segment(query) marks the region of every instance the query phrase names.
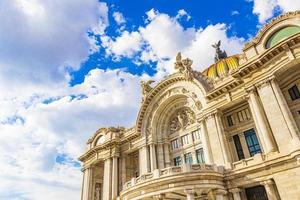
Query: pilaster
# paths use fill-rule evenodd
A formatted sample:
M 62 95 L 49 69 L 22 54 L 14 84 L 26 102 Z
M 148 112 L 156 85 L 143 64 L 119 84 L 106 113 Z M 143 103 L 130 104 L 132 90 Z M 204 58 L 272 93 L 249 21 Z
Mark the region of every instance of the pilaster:
M 275 188 L 276 187 L 274 181 L 271 179 L 261 182 L 262 185 L 264 185 L 268 198 L 268 200 L 278 200 L 280 199 Z
M 268 153 L 276 151 L 277 149 L 271 130 L 264 111 L 259 100 L 259 98 L 256 93 L 256 88 L 253 87 L 247 90 L 247 91 L 249 95 L 249 99 L 248 100 L 250 107 L 254 120 L 258 133 L 259 138 L 261 139 L 263 147 L 265 153 Z

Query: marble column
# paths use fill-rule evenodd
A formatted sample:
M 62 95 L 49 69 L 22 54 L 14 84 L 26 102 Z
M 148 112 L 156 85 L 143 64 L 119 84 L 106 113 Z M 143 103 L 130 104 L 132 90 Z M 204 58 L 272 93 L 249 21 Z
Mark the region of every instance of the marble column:
M 295 139 L 299 140 L 299 131 L 294 118 L 292 114 L 285 98 L 275 78 L 272 78 L 270 82 L 274 92 L 276 98 L 278 102 L 280 108 L 282 112 L 284 118 L 287 124 L 289 130 L 293 139 Z
M 149 159 L 148 148 L 146 145 L 144 146 L 139 149 L 139 159 L 140 171 L 140 175 L 148 173 L 150 170 L 149 165 L 150 167 L 149 163 Z
M 211 149 L 209 141 L 208 134 L 205 122 L 205 120 L 203 120 L 200 122 L 200 126 L 202 137 L 203 148 L 205 161 L 206 164 L 213 164 L 212 153 L 211 154 Z
M 124 155 L 121 157 L 121 173 L 122 187 L 125 185 L 126 181 L 126 157 L 128 156 Z
M 260 184 L 264 185 L 268 198 L 268 200 L 278 200 L 281 198 L 279 198 L 276 190 L 275 189 L 275 184 L 273 180 L 272 179 L 268 179 L 270 180 L 264 181 Z
M 163 144 L 158 144 L 157 147 L 157 161 L 158 167 L 159 169 L 163 169 L 165 167 L 164 162 L 164 153 Z
M 118 195 L 118 157 L 114 156 L 112 159 L 112 199 L 116 199 Z
M 214 191 L 214 192 L 216 199 L 217 200 L 225 200 L 224 195 L 226 195 L 226 191 L 221 189 L 218 189 Z
M 222 149 L 223 156 L 225 165 L 227 165 L 227 167 L 230 167 L 231 158 L 230 158 L 228 145 L 226 139 L 225 133 L 221 119 L 221 114 L 219 113 L 215 113 L 215 117 L 218 133 L 220 141 L 220 142 Z
M 233 194 L 233 200 L 242 200 L 240 193 L 242 191 L 238 188 L 235 188 L 228 191 Z
M 83 169 L 82 168 L 83 174 L 83 179 L 82 188 L 82 192 L 81 199 L 84 200 L 91 200 L 91 192 L 90 192 L 92 188 L 91 187 L 92 183 L 91 185 L 92 179 L 92 170 L 90 166 L 87 167 Z
M 165 143 L 164 146 L 164 153 L 165 163 L 165 167 L 170 167 L 171 165 L 170 155 L 169 148 L 169 144 Z
M 103 200 L 111 200 L 112 177 L 112 165 L 111 158 L 107 158 L 104 162 L 104 168 L 103 185 Z
M 254 118 L 254 121 L 258 131 L 259 139 L 260 137 L 263 141 L 264 152 L 267 153 L 273 152 L 277 150 L 276 144 L 275 143 L 266 117 L 265 114 L 258 97 L 254 88 L 249 89 L 249 103 L 252 114 Z
M 194 196 L 194 190 L 192 189 L 185 189 L 185 193 L 187 198 L 187 200 L 194 200 L 195 199 Z
M 150 144 L 150 155 L 151 171 L 152 171 L 156 169 L 157 169 L 157 161 L 156 156 L 156 152 L 155 148 L 156 149 L 154 144 Z

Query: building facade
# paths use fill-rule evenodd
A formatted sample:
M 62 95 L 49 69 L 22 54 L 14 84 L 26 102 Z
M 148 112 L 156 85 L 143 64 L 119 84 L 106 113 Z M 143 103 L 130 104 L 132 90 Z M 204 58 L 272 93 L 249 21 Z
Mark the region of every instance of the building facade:
M 296 200 L 300 198 L 300 65 L 300 11 L 284 14 L 272 20 L 260 30 L 253 40 L 245 44 L 242 54 L 227 57 L 226 53 L 220 50 L 220 43 L 216 44 L 216 63 L 201 73 L 192 69 L 192 61 L 188 58 L 182 59 L 179 52 L 175 64 L 176 72 L 167 77 L 155 86 L 151 86 L 152 81 L 142 82 L 143 97 L 140 110 L 134 127 L 129 129 L 121 128 L 101 128 L 87 141 L 87 150 L 79 159 L 83 164 L 82 200 L 109 200 L 113 199 L 130 200 L 168 199 L 235 200 Z

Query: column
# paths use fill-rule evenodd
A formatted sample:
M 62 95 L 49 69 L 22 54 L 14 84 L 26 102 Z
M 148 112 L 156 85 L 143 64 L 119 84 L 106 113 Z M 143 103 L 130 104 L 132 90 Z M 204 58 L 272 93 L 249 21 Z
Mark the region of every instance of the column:
M 170 167 L 171 165 L 170 155 L 169 148 L 169 144 L 165 143 L 164 146 L 164 151 L 165 165 L 166 167 Z
M 240 193 L 241 191 L 239 188 L 235 188 L 228 191 L 233 194 L 233 200 L 242 200 L 241 197 Z
M 224 194 L 225 196 L 227 192 L 226 191 L 221 189 L 218 189 L 214 191 L 214 192 L 216 199 L 217 200 L 224 200 Z
M 114 156 L 112 159 L 112 199 L 113 199 L 117 198 L 118 194 L 118 157 Z
M 185 189 L 185 193 L 187 198 L 187 200 L 194 200 L 194 190 L 192 189 Z
M 271 134 L 271 130 L 269 126 L 263 109 L 256 94 L 254 89 L 252 88 L 249 93 L 249 102 L 250 108 L 252 112 L 253 118 L 254 116 L 254 121 L 258 131 L 258 133 L 260 137 L 263 141 L 263 144 L 265 153 L 268 153 L 273 152 L 277 150 L 274 140 Z
M 153 197 L 155 200 L 164 200 L 166 196 L 165 194 L 159 194 L 161 195 L 157 195 Z
M 281 198 L 279 198 L 276 190 L 275 189 L 275 184 L 273 180 L 272 179 L 268 179 L 270 180 L 264 181 L 260 184 L 264 185 L 268 198 L 268 200 L 278 200 Z
M 230 165 L 231 160 L 230 158 L 228 145 L 226 140 L 225 131 L 224 131 L 221 119 L 220 113 L 216 113 L 215 116 L 216 123 L 218 132 L 219 138 L 221 145 L 224 158 L 224 162 L 226 166 Z
M 150 171 L 149 168 L 149 158 L 148 149 L 146 145 L 142 147 L 139 150 L 139 159 L 140 171 L 140 175 L 148 173 Z
M 274 93 L 276 97 L 281 110 L 288 127 L 290 132 L 293 139 L 299 139 L 299 131 L 294 118 L 291 112 L 284 96 L 275 78 L 271 79 L 271 85 L 273 89 Z
M 112 170 L 111 163 L 112 165 L 111 158 L 107 158 L 104 162 L 104 168 L 103 185 L 103 200 L 111 200 L 111 189 L 112 183 L 111 185 L 112 177 Z
M 163 169 L 165 167 L 164 164 L 164 153 L 163 144 L 158 144 L 157 147 L 157 157 L 158 167 L 159 169 Z
M 121 158 L 121 173 L 122 187 L 123 187 L 126 182 L 126 155 L 123 155 Z
M 152 171 L 156 169 L 157 169 L 157 164 L 156 153 L 155 146 L 154 144 L 150 144 L 150 156 L 151 170 Z
M 204 120 L 203 119 L 200 123 L 201 128 L 202 140 L 204 153 L 205 163 L 208 164 L 213 164 L 212 153 L 211 154 L 211 149 L 208 136 L 207 129 L 206 125 Z
M 90 166 L 87 167 L 82 170 L 83 172 L 83 177 L 82 190 L 81 199 L 84 200 L 90 200 L 91 194 L 90 194 L 92 178 L 92 170 Z

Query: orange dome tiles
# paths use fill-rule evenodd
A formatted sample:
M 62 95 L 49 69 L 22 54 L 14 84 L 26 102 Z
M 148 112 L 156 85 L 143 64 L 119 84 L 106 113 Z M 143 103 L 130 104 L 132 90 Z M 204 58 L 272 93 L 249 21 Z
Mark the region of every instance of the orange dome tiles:
M 234 55 L 221 60 L 212 65 L 202 73 L 210 79 L 214 79 L 226 76 L 228 73 L 228 72 L 236 69 L 239 67 L 238 56 L 236 55 Z

